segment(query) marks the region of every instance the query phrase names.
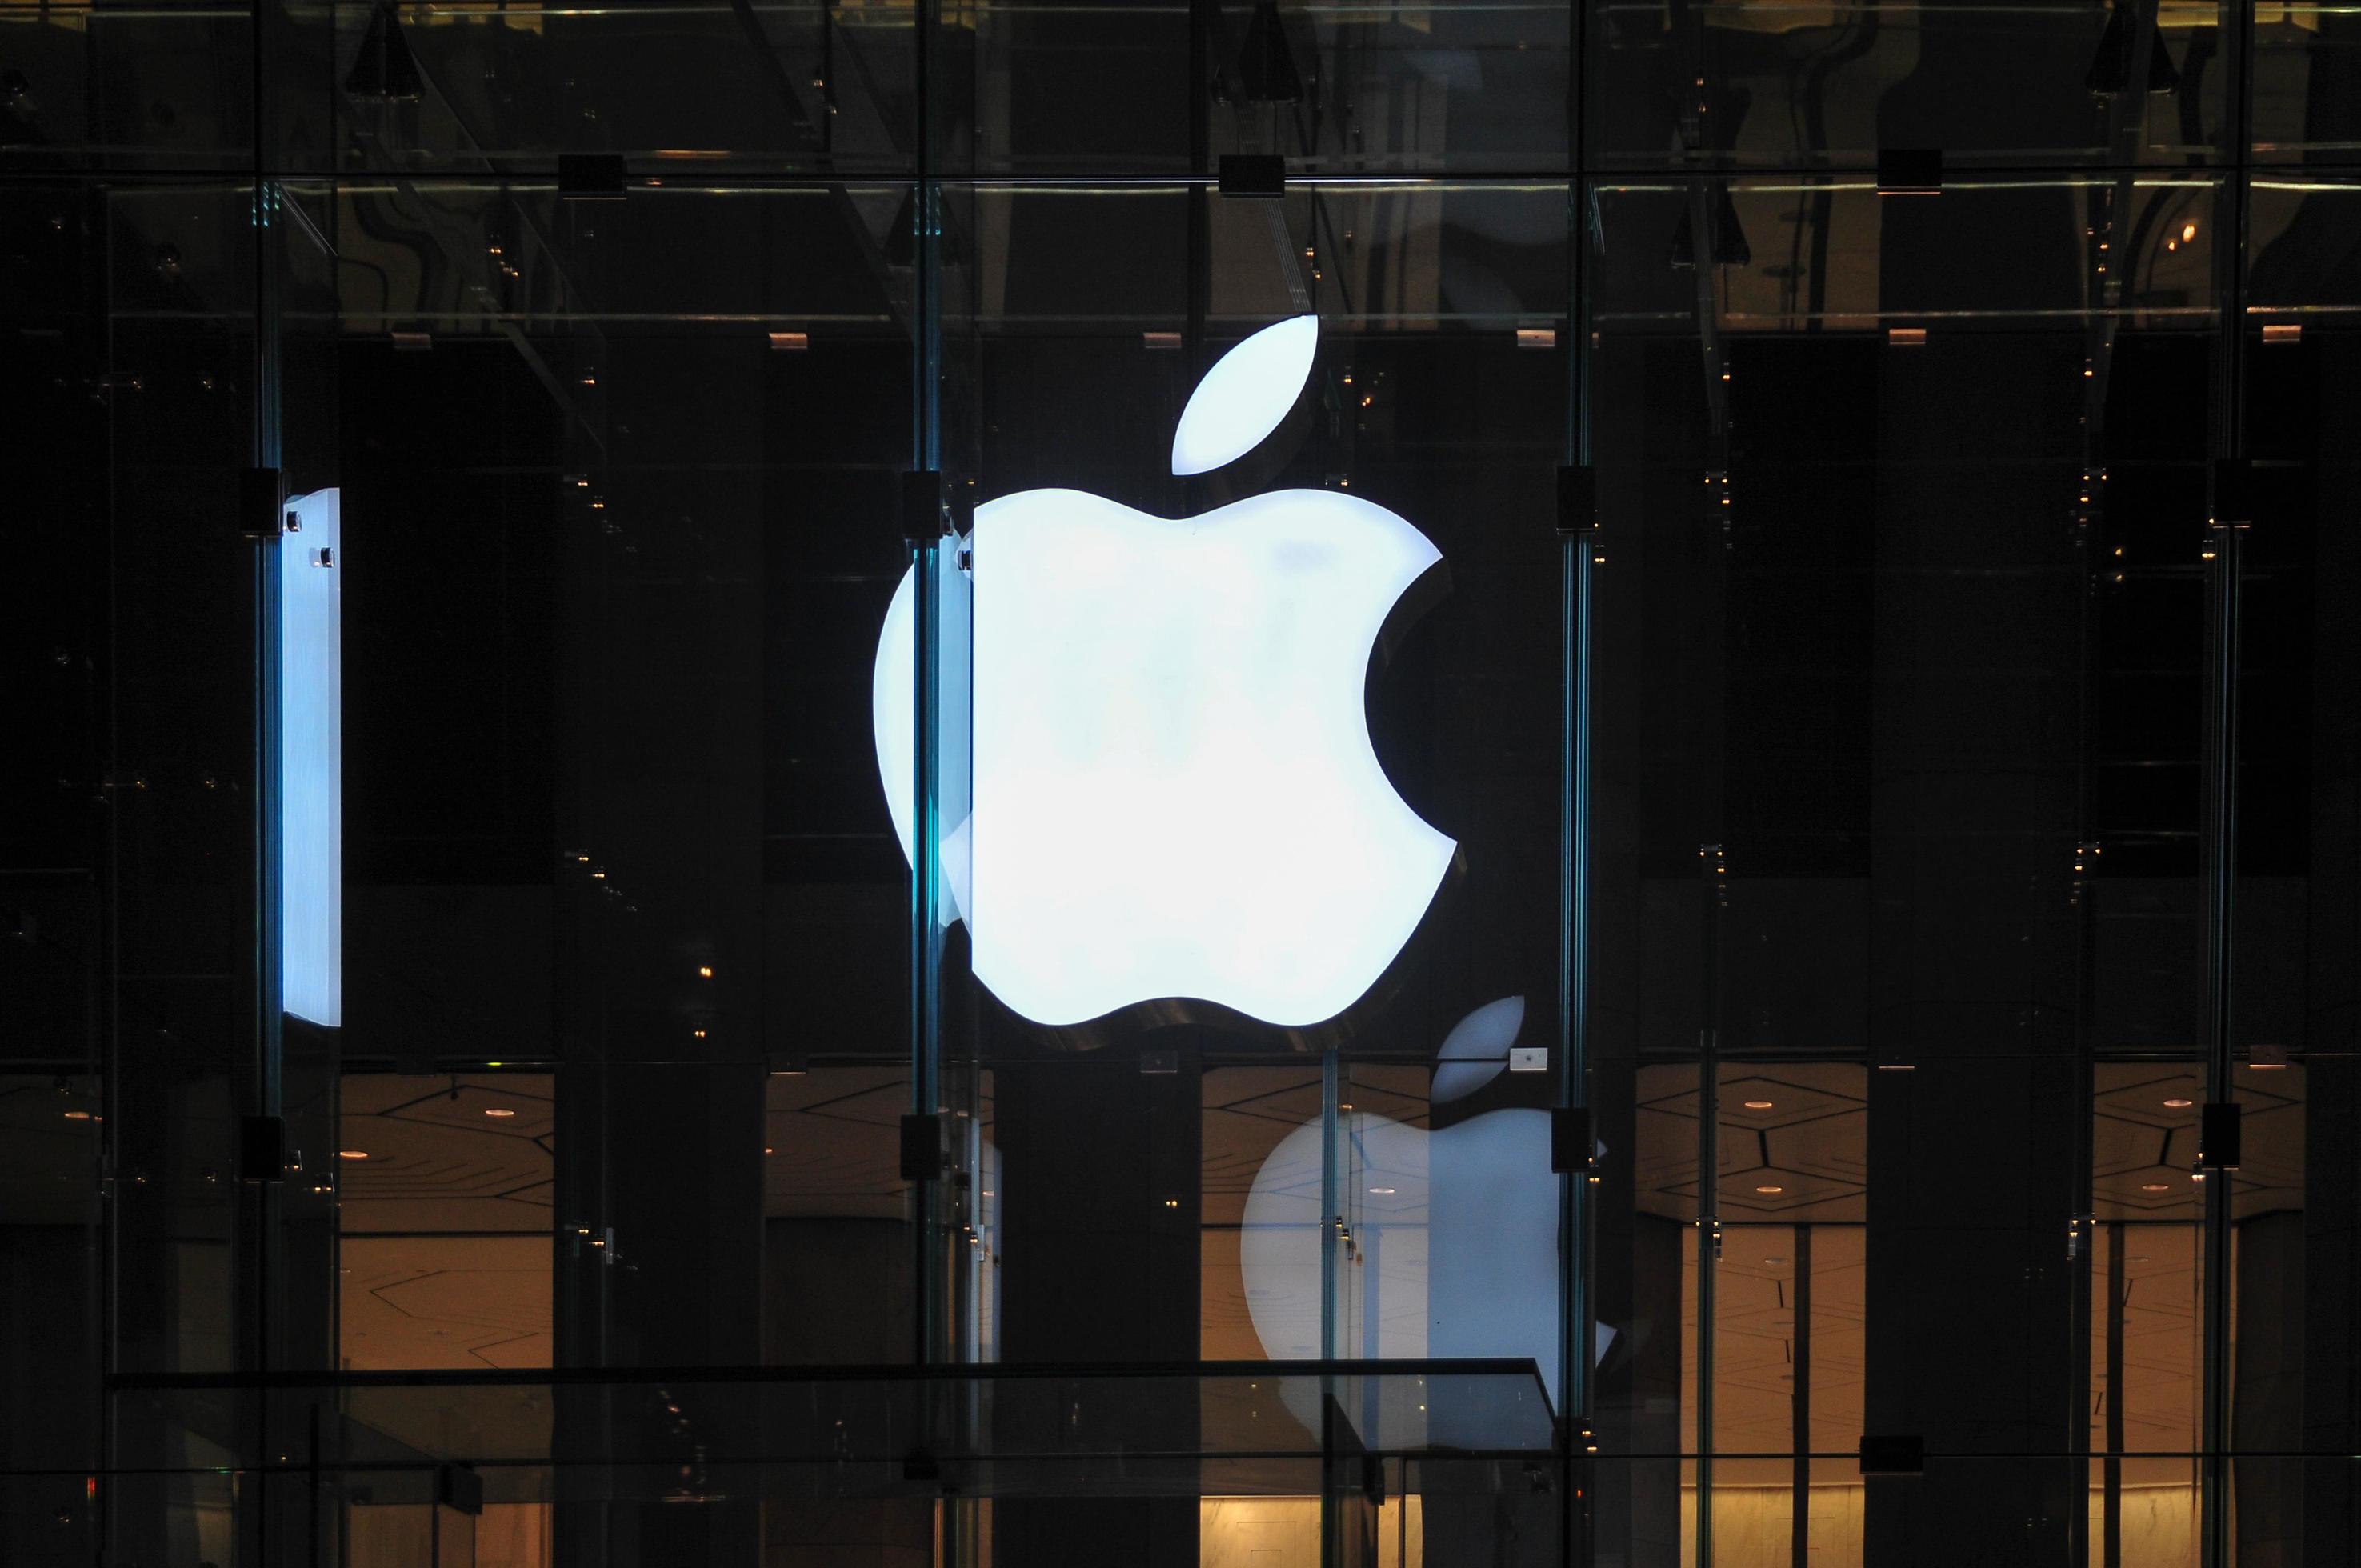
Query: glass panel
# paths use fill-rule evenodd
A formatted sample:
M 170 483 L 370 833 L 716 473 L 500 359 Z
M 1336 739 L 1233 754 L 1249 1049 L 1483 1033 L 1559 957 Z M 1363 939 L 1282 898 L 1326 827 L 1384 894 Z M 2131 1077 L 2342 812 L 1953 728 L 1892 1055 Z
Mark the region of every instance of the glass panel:
M 2348 637 L 2360 585 L 2351 443 L 2354 291 L 2338 269 L 2319 263 L 2361 210 L 2355 187 L 2307 176 L 2257 181 L 2254 197 L 2254 310 L 2248 314 L 2244 367 L 2249 450 L 2256 458 L 2255 526 L 2242 532 L 2239 755 L 2232 1045 L 2242 1053 L 2229 1075 L 2229 1095 L 2243 1109 L 2242 1168 L 2233 1175 L 2235 1241 L 2231 1425 L 2241 1456 L 2230 1468 L 2237 1561 L 2260 1563 L 2301 1549 L 2308 1561 L 2352 1553 L 2354 1399 L 2349 1392 L 2355 1302 L 2350 1245 L 2356 1209 L 2354 993 L 2356 695 L 2350 663 L 2329 652 Z M 2325 16 L 2294 43 L 2319 68 L 2351 47 Z M 2351 135 L 2308 79 L 2307 134 L 2324 140 Z
M 2170 0 L 2140 13 L 2145 27 L 2100 10 L 2000 11 L 1978 5 L 1796 5 L 1775 0 L 1733 0 L 1677 9 L 1617 1 L 1587 11 L 1593 62 L 1587 78 L 1593 167 L 1614 169 L 1710 161 L 1741 167 L 1868 166 L 1888 148 L 1938 148 L 1954 166 L 2191 162 L 2222 149 L 2229 59 L 2213 6 Z M 1996 94 L 1990 87 L 2003 71 L 2013 90 Z
M 338 1365 L 349 1369 L 552 1365 L 555 1080 L 547 1074 L 502 1073 L 451 1076 L 346 1075 L 341 1087 Z
M 249 165 L 255 147 L 256 12 L 202 0 L 166 0 L 133 6 L 37 2 L 0 5 L 0 159 L 11 169 L 210 172 Z M 273 27 L 273 46 L 283 39 Z
M 1320 1354 L 1319 1252 L 1321 1241 L 1320 1076 L 1316 1069 L 1282 1067 L 1223 1067 L 1202 1073 L 1202 1138 L 1201 1355 L 1206 1361 L 1292 1359 Z

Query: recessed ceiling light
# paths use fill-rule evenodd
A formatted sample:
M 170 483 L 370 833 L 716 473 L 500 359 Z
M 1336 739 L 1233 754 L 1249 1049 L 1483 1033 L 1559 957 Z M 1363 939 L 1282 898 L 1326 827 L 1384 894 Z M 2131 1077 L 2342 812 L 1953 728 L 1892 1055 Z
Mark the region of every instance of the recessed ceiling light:
M 2169 1098 L 2163 1101 L 2162 1104 L 2167 1108 L 2179 1109 L 2191 1107 L 2194 1102 L 2189 1098 Z
M 1773 1102 L 1766 1100 L 1748 1100 L 1743 1102 L 1744 1108 L 1757 1111 L 1773 1108 Z
M 1784 1187 L 1779 1185 L 1757 1185 L 1754 1190 L 1758 1194 L 1777 1194 L 1784 1192 Z
M 517 1113 L 513 1109 L 495 1107 L 486 1109 L 484 1114 L 489 1117 L 499 1118 L 511 1118 Z
M 2168 1183 L 2146 1183 L 2141 1186 L 2140 1190 L 2145 1192 L 2158 1193 L 2169 1191 L 2171 1190 Z
M 772 1156 L 775 1154 L 775 1149 L 772 1146 L 766 1146 L 763 1150 L 764 1156 Z
M 350 1160 L 366 1160 L 370 1157 L 368 1151 L 353 1149 L 338 1150 L 340 1159 Z
M 87 1121 L 92 1119 L 92 1113 L 86 1111 L 77 1110 L 70 1110 L 62 1113 L 64 1119 L 82 1121 Z
M 1367 1190 L 1370 1194 L 1382 1195 L 1392 1195 L 1396 1192 L 1396 1189 L 1389 1187 L 1371 1187 Z

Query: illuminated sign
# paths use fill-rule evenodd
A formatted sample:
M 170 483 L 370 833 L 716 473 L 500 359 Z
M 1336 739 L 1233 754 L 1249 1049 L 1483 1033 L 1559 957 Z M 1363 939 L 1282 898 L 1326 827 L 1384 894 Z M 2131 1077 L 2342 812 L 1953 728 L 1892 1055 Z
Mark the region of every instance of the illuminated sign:
M 279 641 L 281 977 L 281 1007 L 288 1013 L 331 1027 L 342 1024 L 341 587 L 344 571 L 340 528 L 340 491 L 327 488 L 289 501 L 293 525 L 278 542 L 281 563 Z
M 1195 517 L 1162 520 L 1083 491 L 1041 488 L 978 507 L 971 537 L 972 693 L 971 818 L 944 825 L 942 861 L 954 902 L 971 927 L 974 973 L 1018 1014 L 1048 1025 L 1079 1024 L 1139 1001 L 1198 997 L 1282 1026 L 1310 1025 L 1335 1015 L 1366 992 L 1411 938 L 1455 850 L 1394 792 L 1370 745 L 1363 698 L 1368 659 L 1390 607 L 1440 556 L 1420 531 L 1379 505 L 1336 491 L 1293 489 L 1253 496 Z M 1213 367 L 1183 411 L 1172 455 L 1175 472 L 1201 472 L 1247 452 L 1285 417 L 1311 370 L 1317 319 L 1307 315 L 1250 335 Z M 873 694 L 880 771 L 906 854 L 912 842 L 913 587 L 906 576 L 881 635 Z

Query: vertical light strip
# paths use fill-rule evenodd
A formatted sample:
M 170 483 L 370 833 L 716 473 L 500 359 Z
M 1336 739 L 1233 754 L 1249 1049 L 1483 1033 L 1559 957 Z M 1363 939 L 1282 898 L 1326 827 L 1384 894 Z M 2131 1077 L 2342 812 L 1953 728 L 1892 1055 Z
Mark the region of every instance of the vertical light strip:
M 331 488 L 294 499 L 288 509 L 296 526 L 281 536 L 280 671 L 281 1006 L 283 1011 L 323 1025 L 340 1026 L 342 997 L 342 804 L 341 583 L 346 567 L 340 536 L 340 491 Z

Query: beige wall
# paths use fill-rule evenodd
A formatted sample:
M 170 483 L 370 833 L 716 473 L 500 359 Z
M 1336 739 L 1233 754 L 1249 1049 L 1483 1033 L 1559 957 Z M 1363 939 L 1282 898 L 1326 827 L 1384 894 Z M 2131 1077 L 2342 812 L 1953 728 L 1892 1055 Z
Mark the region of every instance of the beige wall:
M 2128 1484 L 2122 1488 L 2122 1562 L 2125 1568 L 2192 1568 L 2196 1561 L 2197 1497 L 2192 1484 Z M 1715 1568 L 1787 1568 L 1792 1563 L 1790 1489 L 1784 1486 L 1720 1486 L 1714 1487 Z M 1860 1486 L 1814 1486 L 1809 1488 L 1809 1541 L 1813 1568 L 1861 1568 L 1862 1561 L 1863 1490 Z M 1695 1561 L 1694 1490 L 1684 1488 L 1681 1563 L 1687 1565 Z M 2101 1521 L 2100 1495 L 2094 1488 L 2090 1501 L 2090 1528 L 2095 1542 Z
M 1211 1497 L 1201 1499 L 1200 1568 L 1318 1568 L 1320 1501 L 1312 1496 L 1274 1497 Z M 1420 1568 L 1422 1562 L 1422 1508 L 1420 1497 L 1389 1497 L 1379 1508 L 1378 1568 Z

